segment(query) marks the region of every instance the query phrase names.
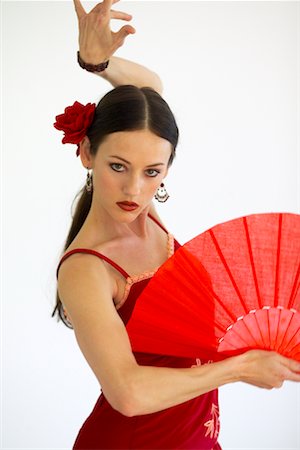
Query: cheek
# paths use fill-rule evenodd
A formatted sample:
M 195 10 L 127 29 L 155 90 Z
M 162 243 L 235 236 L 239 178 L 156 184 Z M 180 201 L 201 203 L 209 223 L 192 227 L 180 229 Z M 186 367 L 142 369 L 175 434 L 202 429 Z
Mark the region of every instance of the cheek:
M 160 189 L 160 186 L 161 182 L 157 182 L 155 183 L 151 183 L 151 187 L 149 186 L 148 185 L 147 194 L 147 198 L 149 199 L 153 199 L 153 198 L 157 193 Z
M 97 174 L 95 178 L 95 183 L 101 192 L 109 190 L 109 191 L 113 190 L 116 186 L 117 182 L 116 180 L 109 171 L 110 170 L 104 170 Z
M 161 180 L 162 176 L 161 178 L 159 174 L 157 177 L 147 178 L 144 183 L 145 187 L 148 191 L 154 191 L 156 192 L 160 185 L 162 181 Z

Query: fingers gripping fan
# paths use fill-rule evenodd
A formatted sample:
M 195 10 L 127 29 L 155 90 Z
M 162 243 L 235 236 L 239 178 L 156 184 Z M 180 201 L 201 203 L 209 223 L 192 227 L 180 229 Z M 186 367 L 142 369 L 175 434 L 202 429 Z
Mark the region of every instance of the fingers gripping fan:
M 201 357 L 217 360 L 252 349 L 274 350 L 288 357 L 300 360 L 300 215 L 289 213 L 263 213 L 245 216 L 215 226 L 192 239 L 177 250 L 174 255 L 163 264 L 150 281 L 138 299 L 127 327 L 133 351 L 187 357 Z

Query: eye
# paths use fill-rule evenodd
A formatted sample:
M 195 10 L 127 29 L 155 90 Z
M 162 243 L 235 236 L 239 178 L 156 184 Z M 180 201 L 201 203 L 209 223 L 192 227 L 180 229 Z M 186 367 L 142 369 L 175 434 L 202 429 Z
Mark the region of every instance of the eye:
M 114 171 L 119 172 L 123 172 L 124 166 L 122 164 L 118 163 L 111 163 L 110 166 Z
M 155 169 L 149 169 L 146 171 L 149 177 L 154 177 L 158 175 L 161 172 Z

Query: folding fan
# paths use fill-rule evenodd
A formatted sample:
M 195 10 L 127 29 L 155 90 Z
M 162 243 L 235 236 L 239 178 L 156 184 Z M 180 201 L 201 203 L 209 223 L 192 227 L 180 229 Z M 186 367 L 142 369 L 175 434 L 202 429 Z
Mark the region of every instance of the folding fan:
M 274 350 L 286 356 L 300 361 L 300 215 L 291 213 L 262 213 L 245 216 L 219 224 L 200 234 L 179 248 L 158 270 L 140 295 L 127 325 L 127 329 L 133 351 L 184 357 L 200 357 L 217 360 L 252 349 Z

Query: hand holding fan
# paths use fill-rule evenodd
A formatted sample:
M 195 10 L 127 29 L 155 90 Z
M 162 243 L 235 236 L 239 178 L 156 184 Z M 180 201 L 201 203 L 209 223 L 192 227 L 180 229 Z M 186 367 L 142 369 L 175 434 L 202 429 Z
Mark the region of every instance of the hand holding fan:
M 126 328 L 128 332 L 133 351 L 187 357 L 201 357 L 217 360 L 252 349 L 274 350 L 290 358 L 300 360 L 300 215 L 289 213 L 264 213 L 245 216 L 215 226 L 194 238 L 182 246 L 158 270 L 139 297 Z

